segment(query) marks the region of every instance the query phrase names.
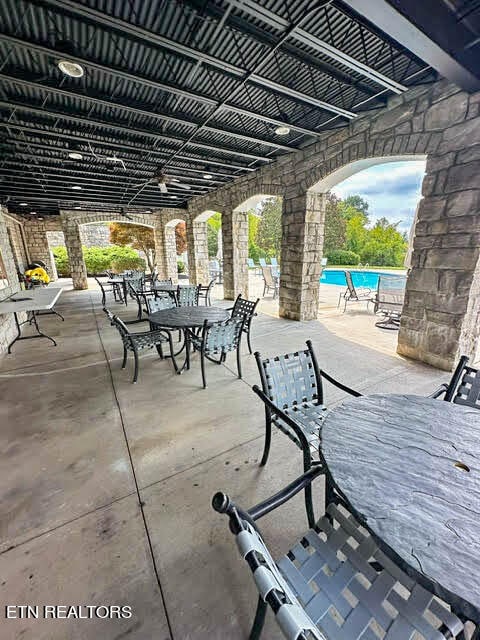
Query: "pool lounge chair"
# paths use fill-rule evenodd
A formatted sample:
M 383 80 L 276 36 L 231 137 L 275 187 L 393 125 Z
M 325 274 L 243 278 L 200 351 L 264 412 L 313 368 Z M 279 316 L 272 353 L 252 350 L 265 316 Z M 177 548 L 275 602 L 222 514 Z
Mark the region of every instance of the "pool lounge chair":
M 348 303 L 351 302 L 368 302 L 372 301 L 372 289 L 365 287 L 360 287 L 356 288 L 353 282 L 352 276 L 350 271 L 344 270 L 347 287 L 344 293 L 340 293 L 337 307 L 339 307 L 343 298 L 344 301 L 344 307 L 343 312 L 345 312 Z
M 406 277 L 402 275 L 380 275 L 378 281 L 376 296 L 372 301 L 374 304 L 374 313 L 379 313 L 383 315 L 383 319 L 375 323 L 377 327 L 392 330 L 398 330 L 400 325 L 400 319 L 405 295 Z

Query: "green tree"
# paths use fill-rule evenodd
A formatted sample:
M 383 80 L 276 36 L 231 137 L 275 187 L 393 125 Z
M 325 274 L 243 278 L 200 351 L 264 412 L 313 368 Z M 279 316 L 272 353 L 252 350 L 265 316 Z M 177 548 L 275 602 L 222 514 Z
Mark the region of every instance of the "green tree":
M 186 228 L 186 224 L 184 221 L 180 221 L 175 227 L 176 255 L 182 255 L 187 249 Z
M 367 239 L 360 253 L 362 261 L 381 266 L 401 266 L 403 265 L 408 245 L 404 234 L 398 231 L 398 223 L 391 223 L 385 218 L 381 218 L 375 224 L 372 229 L 368 230 Z
M 282 228 L 282 203 L 280 198 L 276 197 L 266 199 L 262 204 L 261 211 L 261 217 L 258 225 L 256 237 L 256 243 L 261 250 L 265 251 L 268 255 L 275 256 L 279 256 L 281 248 Z
M 344 249 L 346 237 L 346 220 L 341 211 L 339 205 L 341 201 L 338 197 L 331 193 L 327 193 L 326 198 L 326 205 L 323 254 L 328 257 L 330 253 L 339 250 Z
M 216 257 L 218 252 L 218 236 L 221 229 L 221 213 L 216 212 L 207 221 L 207 232 L 208 254 L 209 258 Z
M 155 264 L 155 248 L 154 233 L 152 228 L 141 225 L 126 223 L 120 223 L 116 222 L 109 225 L 110 235 L 109 239 L 111 243 L 120 246 L 128 246 L 141 251 L 145 254 L 149 270 L 153 272 Z
M 349 196 L 343 201 L 346 207 L 352 207 L 358 211 L 362 212 L 368 219 L 368 215 L 369 203 L 361 198 L 358 194 Z
M 248 212 L 248 257 L 253 259 L 256 264 L 258 261 L 260 250 L 256 243 L 256 239 L 259 225 L 260 221 L 260 217 L 252 212 Z
M 368 231 L 366 227 L 365 216 L 360 212 L 351 216 L 346 222 L 346 229 L 345 248 L 349 251 L 351 251 L 360 255 L 367 239 Z

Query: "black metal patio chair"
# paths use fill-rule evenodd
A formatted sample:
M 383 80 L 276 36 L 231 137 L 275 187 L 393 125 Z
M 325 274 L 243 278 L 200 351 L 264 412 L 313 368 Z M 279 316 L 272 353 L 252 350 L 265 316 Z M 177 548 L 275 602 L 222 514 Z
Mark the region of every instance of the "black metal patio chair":
M 273 296 L 274 300 L 277 296 L 279 291 L 279 277 L 274 274 L 272 266 L 268 265 L 266 266 L 262 266 L 262 272 L 264 283 L 263 297 L 273 289 Z
M 178 370 L 176 363 L 171 334 L 169 330 L 165 329 L 158 329 L 135 333 L 131 332 L 123 321 L 108 310 L 109 309 L 103 308 L 112 325 L 116 327 L 121 337 L 123 344 L 123 353 L 122 370 L 126 365 L 128 351 L 132 351 L 134 356 L 134 374 L 132 382 L 136 383 L 138 378 L 139 362 L 139 351 L 149 348 L 155 347 L 161 359 L 165 358 L 164 357 L 162 345 L 168 342 L 170 349 L 170 354 L 176 371 Z
M 208 285 L 204 286 L 200 285 L 199 294 L 199 298 L 205 301 L 205 306 L 211 306 L 211 292 L 217 280 L 217 275 L 210 280 Z
M 311 483 L 323 470 L 317 467 L 308 471 L 278 493 L 247 511 L 239 507 L 226 495 L 220 492 L 213 497 L 212 504 L 214 510 L 229 517 L 231 532 L 235 535 L 239 552 L 248 564 L 259 594 L 257 608 L 249 639 L 256 640 L 260 638 L 268 606 L 272 609 L 277 622 L 286 640 L 372 640 L 382 638 L 386 640 L 437 640 L 441 638 L 464 638 L 464 623 L 440 600 L 412 579 L 381 550 L 372 536 L 352 515 L 339 496 L 327 505 L 325 515 L 296 542 L 287 553 L 275 563 L 255 522 L 284 504 Z
M 114 301 L 117 302 L 123 302 L 122 285 L 121 283 L 114 283 L 102 282 L 98 277 L 94 277 L 101 290 L 102 298 L 101 302 L 102 306 L 105 306 L 108 293 L 113 293 Z
M 201 334 L 198 335 L 192 331 L 189 332 L 189 338 L 195 350 L 200 353 L 201 368 L 203 388 L 207 388 L 205 362 L 206 359 L 216 364 L 220 364 L 224 363 L 229 352 L 236 351 L 237 357 L 237 364 L 238 378 L 242 378 L 240 345 L 244 320 L 243 316 L 232 317 L 225 321 L 209 324 L 205 320 Z
M 174 308 L 176 305 L 175 301 L 168 293 L 164 293 L 156 296 L 157 297 L 148 297 L 146 301 L 147 308 L 149 315 L 157 311 Z
M 183 286 L 180 286 L 177 288 L 176 299 L 178 306 L 198 306 L 200 289 L 200 285 L 187 285 Z
M 260 299 L 258 297 L 255 302 L 242 297 L 240 293 L 236 299 L 233 307 L 226 309 L 232 312 L 230 317 L 244 316 L 243 332 L 247 334 L 247 342 L 250 354 L 252 354 L 251 339 L 251 325 L 253 317 L 257 315 L 255 311 Z
M 449 383 L 445 383 L 429 397 L 438 398 L 442 396 L 445 401 L 471 407 L 476 409 L 480 409 L 480 370 L 474 368 L 467 365 L 469 359 L 466 355 L 462 355 L 454 372 Z
M 368 303 L 372 301 L 372 289 L 365 287 L 355 287 L 352 277 L 351 272 L 347 270 L 344 270 L 347 287 L 345 292 L 339 294 L 339 299 L 337 307 L 339 307 L 343 297 L 344 303 L 344 307 L 343 312 L 345 312 L 348 303 L 353 302 L 360 302 L 364 301 Z
M 259 371 L 262 390 L 255 384 L 253 390 L 261 399 L 265 406 L 265 440 L 264 449 L 260 465 L 264 466 L 268 460 L 271 443 L 272 424 L 291 439 L 302 452 L 304 472 L 310 469 L 313 463 L 318 460 L 318 451 L 320 447 L 320 436 L 322 424 L 328 410 L 324 404 L 323 379 L 341 390 L 355 397 L 363 395 L 341 383 L 320 369 L 310 340 L 306 340 L 307 349 L 263 360 L 259 352 L 254 353 Z M 313 525 L 315 519 L 310 487 L 306 487 L 305 502 L 310 524 Z
M 125 324 L 140 322 L 144 320 L 143 316 L 144 312 L 148 312 L 147 300 L 155 297 L 156 293 L 155 291 L 145 289 L 139 286 L 139 282 L 137 280 L 133 285 L 131 281 L 127 281 L 127 289 L 129 294 L 131 298 L 135 299 L 137 306 L 137 319 L 133 321 L 129 321 Z

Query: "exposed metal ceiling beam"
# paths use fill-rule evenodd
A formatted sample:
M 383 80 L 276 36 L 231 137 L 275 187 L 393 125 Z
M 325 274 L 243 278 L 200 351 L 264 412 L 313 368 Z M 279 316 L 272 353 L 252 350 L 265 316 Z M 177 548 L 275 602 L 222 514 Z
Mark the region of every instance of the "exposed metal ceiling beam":
M 385 33 L 435 69 L 443 76 L 465 90 L 472 92 L 480 90 L 480 78 L 478 56 L 475 51 L 465 48 L 473 35 L 462 23 L 457 21 L 444 3 L 437 0 L 404 0 L 400 3 L 392 3 L 385 0 L 342 0 L 344 4 L 366 19 L 373 23 Z
M 61 173 L 42 173 L 33 169 L 23 169 L 3 167 L 0 170 L 0 175 L 10 178 L 11 177 L 4 174 L 11 173 L 15 174 L 11 178 L 11 184 L 15 184 L 17 180 L 28 180 L 38 182 L 46 187 L 59 183 L 65 186 L 67 179 L 72 178 L 71 182 L 82 187 L 82 191 L 96 188 L 108 191 L 115 191 L 118 189 L 124 192 L 136 189 L 133 185 L 115 180 L 119 175 L 112 175 L 109 180 L 79 175 L 65 175 Z M 168 184 L 168 192 L 177 195 L 179 194 L 186 197 L 189 195 L 205 195 L 211 191 L 208 189 L 202 190 L 198 189 L 184 190 L 174 185 Z M 148 184 L 143 190 L 154 191 L 157 195 L 161 192 L 155 184 Z M 136 181 L 131 177 L 126 178 L 134 182 Z M 149 195 L 153 195 L 152 191 Z
M 35 3 L 46 6 L 52 6 L 69 14 L 103 26 L 142 41 L 168 49 L 198 62 L 199 60 L 208 65 L 220 69 L 240 78 L 248 75 L 248 71 L 220 60 L 210 55 L 159 35 L 147 30 L 91 8 L 69 0 L 31 0 Z M 311 100 L 316 100 L 311 96 L 296 91 L 296 100 L 300 99 L 304 102 L 314 104 Z M 274 82 L 277 92 L 292 96 L 289 87 Z M 254 80 L 256 84 L 262 85 L 266 79 L 271 85 L 271 80 L 256 75 Z M 338 107 L 324 103 L 323 108 L 338 113 Z
M 375 88 L 363 80 L 352 78 L 348 73 L 328 62 L 324 56 L 321 60 L 298 46 L 290 40 L 283 43 L 281 50 L 297 62 L 305 64 L 345 85 L 352 86 L 370 96 L 375 93 Z M 227 25 L 264 45 L 274 46 L 277 39 L 275 35 L 237 15 L 230 13 L 228 16 Z M 193 7 L 204 15 L 212 16 L 220 20 L 224 14 L 222 7 L 211 2 L 207 3 L 202 0 L 187 0 L 188 5 Z
M 41 198 L 46 202 L 54 202 L 60 199 L 70 199 L 74 202 L 79 199 L 74 194 L 70 194 L 67 190 L 62 189 L 55 185 L 50 190 L 50 194 L 46 195 L 45 191 L 38 187 L 32 186 L 20 187 L 15 185 L 11 187 L 7 187 L 2 183 L 0 183 L 0 191 L 11 196 L 15 194 L 14 200 L 23 199 L 27 201 L 37 198 Z M 156 197 L 146 197 L 142 196 L 139 199 L 141 203 L 149 207 L 162 205 L 155 204 L 160 202 L 165 203 L 164 206 L 169 206 L 173 203 L 180 203 L 186 201 L 186 198 Z M 91 193 L 84 192 L 82 195 L 86 195 L 87 199 L 98 200 L 98 202 L 105 202 L 105 196 L 113 199 L 115 198 L 122 204 L 123 195 L 118 192 L 108 192 L 104 190 Z
M 53 118 L 66 120 L 88 126 L 92 126 L 110 129 L 128 135 L 137 135 L 157 140 L 182 144 L 185 142 L 184 140 L 151 132 L 147 130 L 117 125 L 106 121 L 76 116 L 72 114 L 60 111 L 54 111 L 40 108 L 24 103 L 0 100 L 0 107 L 20 110 L 25 111 L 41 116 L 48 116 Z M 194 146 L 207 151 L 236 155 L 254 160 L 266 162 L 271 162 L 272 159 L 236 150 L 211 145 L 207 145 L 203 143 L 192 141 L 189 145 Z
M 190 127 L 196 128 L 198 133 L 204 131 L 215 134 L 234 138 L 249 142 L 253 144 L 266 146 L 290 152 L 295 151 L 296 148 L 283 144 L 249 136 L 239 133 L 207 126 L 202 126 L 201 124 L 161 113 L 146 110 L 120 103 L 102 99 L 89 95 L 63 89 L 24 79 L 6 74 L 0 73 L 0 81 L 10 82 L 27 88 L 31 88 L 46 92 L 65 96 L 70 98 L 84 100 L 92 104 L 120 110 L 154 119 Z
M 68 141 L 74 140 L 86 146 L 89 142 L 95 146 L 101 146 L 110 148 L 121 151 L 126 149 L 130 152 L 144 153 L 146 149 L 125 143 L 124 141 L 117 143 L 113 143 L 90 136 L 80 136 L 69 132 L 65 133 L 49 130 L 45 130 L 18 124 L 11 122 L 0 122 L 0 127 L 10 129 L 14 129 L 34 135 L 42 135 L 64 139 Z M 190 162 L 202 164 L 208 166 L 215 166 L 226 167 L 240 171 L 254 172 L 254 168 L 215 161 L 208 159 L 193 158 L 186 156 L 179 155 L 175 158 L 181 162 Z M 215 172 L 208 169 L 193 169 L 189 168 L 184 170 L 201 173 L 212 173 L 212 175 L 219 175 L 232 178 L 238 176 L 235 174 L 228 174 L 220 172 Z M 165 158 L 168 153 L 155 150 L 148 153 L 154 157 Z M 140 163 L 153 164 L 151 161 L 143 160 Z M 65 152 L 70 151 L 73 149 L 65 147 Z M 26 142 L 22 139 L 17 139 L 18 142 Z M 57 149 L 57 147 L 52 147 L 52 149 Z M 179 169 L 183 170 L 180 166 Z
M 388 77 L 382 73 L 357 60 L 325 41 L 309 33 L 299 26 L 293 30 L 290 37 L 299 41 L 322 54 L 327 56 L 359 74 L 372 80 L 378 84 L 398 94 L 403 92 L 408 88 L 403 85 Z M 282 31 L 295 26 L 287 20 L 263 7 L 252 0 L 229 0 L 232 5 L 271 26 Z
M 85 169 L 85 160 L 81 161 L 69 159 L 65 154 L 65 150 L 35 143 L 30 143 L 23 141 L 24 145 L 56 152 L 62 156 L 55 156 L 38 153 L 32 153 L 31 148 L 27 151 L 21 151 L 5 147 L 0 141 L 0 149 L 4 154 L 0 159 L 0 172 L 2 166 L 9 163 L 24 164 L 24 159 L 17 159 L 17 156 L 25 156 L 30 159 L 34 158 L 48 163 L 45 165 L 28 165 L 49 169 L 65 171 L 69 171 L 79 175 L 91 173 L 91 175 L 100 176 L 111 177 L 115 175 L 122 175 L 125 177 L 132 177 L 128 172 L 115 171 L 103 173 L 96 164 L 87 164 L 87 169 Z M 173 171 L 169 171 L 168 176 L 186 184 L 191 184 L 193 188 L 214 186 L 212 183 L 219 186 L 226 184 L 226 182 L 213 179 L 206 179 L 194 176 L 179 175 L 183 172 Z M 154 164 L 151 168 L 130 168 L 137 173 L 145 174 L 145 179 L 151 176 L 156 168 Z M 101 165 L 101 161 L 98 161 L 104 171 L 107 166 L 113 168 L 119 166 L 112 163 Z M 126 159 L 122 162 L 127 166 L 131 164 L 143 164 Z M 63 165 L 67 162 L 71 167 L 58 166 L 58 164 Z M 141 180 L 143 176 L 135 176 L 136 181 Z M 89 155 L 88 159 L 92 158 L 95 159 L 93 155 Z M 56 164 L 48 164 L 50 162 Z
M 177 87 L 158 82 L 144 76 L 128 73 L 118 68 L 102 65 L 88 58 L 74 56 L 68 53 L 68 59 L 80 64 L 114 76 L 120 78 L 157 89 L 214 107 L 217 105 L 216 101 L 201 95 L 189 92 Z M 67 53 L 48 48 L 47 47 L 2 34 L 1 37 L 3 41 L 18 47 L 26 48 L 30 51 L 34 51 L 50 57 L 66 57 Z M 285 121 L 267 116 L 263 114 L 231 105 L 227 103 L 221 107 L 222 110 L 242 115 L 278 126 L 286 125 Z M 289 121 L 288 125 L 292 130 L 311 136 L 315 136 L 319 135 L 317 131 L 294 124 Z

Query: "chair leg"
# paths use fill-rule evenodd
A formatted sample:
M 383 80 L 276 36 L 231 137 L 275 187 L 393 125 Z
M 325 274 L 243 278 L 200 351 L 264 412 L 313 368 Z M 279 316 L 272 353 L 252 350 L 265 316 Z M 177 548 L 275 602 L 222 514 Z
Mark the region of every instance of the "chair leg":
M 160 358 L 163 359 L 164 359 L 164 357 L 162 345 L 163 344 L 160 343 L 156 344 L 157 353 L 158 353 Z
M 268 459 L 270 450 L 271 442 L 271 434 L 272 428 L 271 419 L 266 409 L 265 437 L 264 449 L 261 461 L 260 462 L 260 466 L 265 466 Z
M 139 361 L 138 357 L 138 353 L 136 349 L 133 352 L 135 361 L 134 376 L 132 382 L 135 383 L 137 382 L 138 376 Z
M 267 608 L 267 604 L 263 600 L 259 595 L 256 612 L 253 624 L 249 636 L 249 640 L 259 640 L 263 629 L 266 615 Z
M 309 527 L 312 528 L 315 526 L 315 518 L 313 506 L 312 491 L 311 482 L 305 488 L 304 494 L 307 519 Z M 303 449 L 304 467 L 304 473 L 310 470 L 311 466 L 311 455 L 309 450 Z
M 201 371 L 202 377 L 203 389 L 207 387 L 206 379 L 205 362 L 205 355 L 203 350 L 201 350 L 200 358 L 201 360 Z
M 251 344 L 251 337 L 250 332 L 251 326 L 249 323 L 247 331 L 247 343 L 250 355 L 251 354 L 254 353 L 253 352 Z
M 122 367 L 120 368 L 124 369 L 126 365 L 127 357 L 127 350 L 124 346 L 123 356 Z
M 240 342 L 237 346 L 237 364 L 238 378 L 241 379 L 242 377 L 241 358 Z

